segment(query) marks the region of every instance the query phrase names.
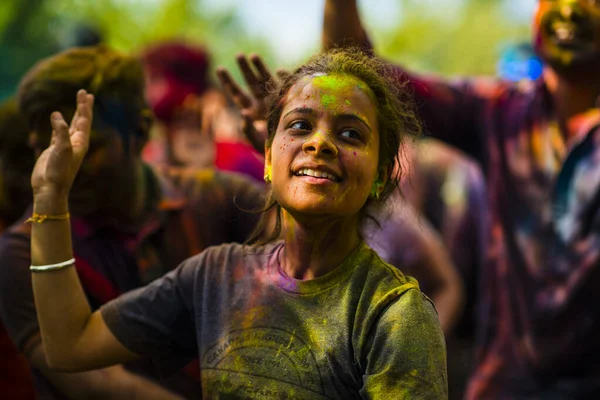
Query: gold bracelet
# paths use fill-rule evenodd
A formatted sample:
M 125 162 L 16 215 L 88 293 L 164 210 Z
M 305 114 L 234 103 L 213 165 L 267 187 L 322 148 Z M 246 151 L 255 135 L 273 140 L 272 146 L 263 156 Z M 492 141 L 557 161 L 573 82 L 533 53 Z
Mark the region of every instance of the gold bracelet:
M 47 220 L 66 220 L 70 218 L 70 214 L 71 213 L 67 212 L 63 214 L 55 215 L 39 214 L 34 212 L 31 217 L 26 220 L 25 223 L 29 223 L 31 222 L 40 224 Z

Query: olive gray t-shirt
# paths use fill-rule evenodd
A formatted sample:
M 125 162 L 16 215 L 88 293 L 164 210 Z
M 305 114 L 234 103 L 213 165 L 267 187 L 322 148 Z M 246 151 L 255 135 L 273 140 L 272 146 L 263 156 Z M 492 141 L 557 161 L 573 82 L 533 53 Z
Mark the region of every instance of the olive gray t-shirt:
M 363 242 L 334 270 L 313 280 L 295 280 L 281 273 L 278 262 L 283 241 L 257 248 L 231 244 L 212 247 L 182 263 L 177 269 L 144 288 L 128 293 L 104 306 L 101 311 L 106 324 L 121 343 L 138 354 L 153 357 L 160 365 L 199 356 L 204 398 L 217 399 L 443 399 L 447 398 L 446 356 L 444 339 L 432 302 L 420 292 L 417 282 L 383 261 Z

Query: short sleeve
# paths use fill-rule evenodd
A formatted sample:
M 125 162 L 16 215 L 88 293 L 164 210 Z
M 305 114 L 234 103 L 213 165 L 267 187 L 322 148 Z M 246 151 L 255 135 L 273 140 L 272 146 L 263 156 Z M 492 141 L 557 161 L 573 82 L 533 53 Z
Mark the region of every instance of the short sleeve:
M 363 386 L 360 392 L 362 398 L 375 399 L 410 399 L 435 400 L 448 398 L 446 355 L 445 340 L 438 321 L 437 314 L 431 302 L 416 288 L 407 291 L 394 302 L 385 308 L 374 326 L 366 343 L 366 365 L 363 377 Z
M 39 328 L 31 281 L 31 274 L 29 270 L 30 260 L 30 239 L 28 235 L 10 231 L 4 235 L 0 241 L 0 318 L 13 342 L 21 352 L 27 352 L 33 343 L 29 342 L 31 338 L 39 333 Z M 22 227 L 27 230 L 30 227 Z
M 174 270 L 145 287 L 129 292 L 106 304 L 101 307 L 101 314 L 106 324 L 116 338 L 126 347 L 137 354 L 153 358 L 165 366 L 173 367 L 183 365 L 198 355 L 195 331 L 193 292 L 196 270 L 204 254 L 200 254 L 185 261 Z

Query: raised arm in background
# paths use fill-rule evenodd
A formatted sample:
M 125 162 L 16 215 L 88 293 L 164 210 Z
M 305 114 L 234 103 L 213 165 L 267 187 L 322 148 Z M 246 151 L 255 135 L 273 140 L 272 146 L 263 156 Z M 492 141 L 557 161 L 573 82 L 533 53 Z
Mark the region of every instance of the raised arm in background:
M 106 326 L 99 312 L 92 313 L 73 264 L 72 265 L 59 270 L 32 273 L 32 282 L 40 329 L 48 366 L 59 371 L 71 372 L 95 369 L 122 363 L 139 357 L 119 343 Z M 51 116 L 52 132 L 51 144 L 39 157 L 34 168 L 31 181 L 34 195 L 34 214 L 56 216 L 68 212 L 68 195 L 75 177 L 88 148 L 94 97 L 81 89 L 77 95 L 77 110 L 69 127 L 60 113 L 56 112 Z M 31 259 L 32 265 L 39 266 L 61 263 L 73 258 L 70 223 L 68 219 L 51 220 L 32 224 Z
M 326 0 L 325 3 L 323 33 L 322 31 L 322 50 L 325 51 L 335 47 L 345 47 L 349 46 L 368 47 L 369 43 L 367 35 L 362 25 L 359 14 L 356 0 Z
M 404 87 L 408 82 L 412 87 L 412 92 L 426 133 L 462 150 L 480 162 L 484 161 L 486 156 L 483 152 L 484 133 L 479 127 L 488 125 L 480 120 L 486 117 L 485 106 L 506 90 L 505 85 L 494 80 L 483 78 L 456 79 L 451 81 L 435 76 L 428 76 L 408 71 L 394 61 L 389 63 L 392 80 L 400 87 Z M 366 49 L 372 49 L 372 45 L 361 21 L 356 0 L 326 0 L 325 4 L 322 37 L 322 50 L 325 51 L 335 47 L 357 46 Z

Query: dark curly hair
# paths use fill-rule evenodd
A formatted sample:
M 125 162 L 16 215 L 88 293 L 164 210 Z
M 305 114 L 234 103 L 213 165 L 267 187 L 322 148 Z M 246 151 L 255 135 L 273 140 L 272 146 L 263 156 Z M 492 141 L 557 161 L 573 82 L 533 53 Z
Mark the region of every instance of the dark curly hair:
M 360 212 L 367 218 L 366 207 L 374 203 L 383 204 L 398 187 L 401 171 L 399 159 L 402 145 L 407 138 L 415 138 L 421 134 L 422 126 L 416 114 L 412 95 L 405 86 L 401 87 L 391 81 L 389 67 L 381 60 L 357 48 L 344 48 L 331 50 L 313 56 L 304 64 L 297 68 L 290 74 L 285 75 L 282 81 L 278 83 L 272 82 L 272 93 L 268 100 L 267 128 L 268 134 L 266 145 L 270 146 L 274 138 L 289 90 L 303 78 L 319 75 L 332 75 L 351 76 L 363 82 L 372 92 L 377 114 L 380 141 L 379 148 L 379 167 L 388 166 L 388 179 L 378 199 L 370 198 Z M 281 232 L 281 208 L 269 192 L 264 211 L 277 207 L 276 227 L 266 239 L 259 239 L 267 226 L 267 219 L 264 215 L 249 242 L 260 245 L 270 242 L 278 238 Z

